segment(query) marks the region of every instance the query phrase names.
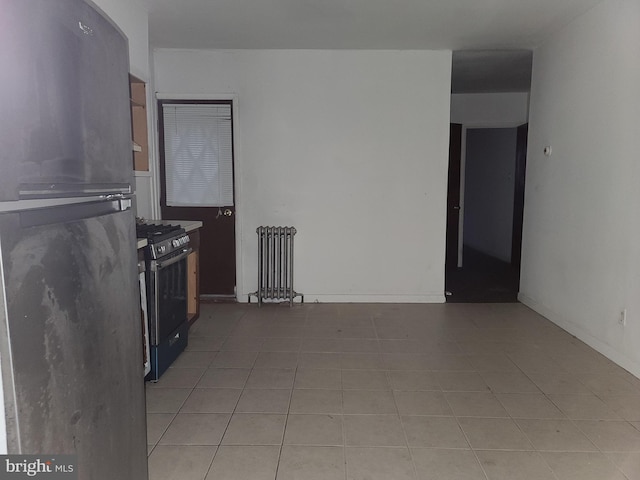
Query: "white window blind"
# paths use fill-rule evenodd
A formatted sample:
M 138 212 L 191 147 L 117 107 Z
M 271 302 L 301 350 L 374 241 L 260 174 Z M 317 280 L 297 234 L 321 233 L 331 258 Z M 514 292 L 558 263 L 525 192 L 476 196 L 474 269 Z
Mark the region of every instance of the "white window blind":
M 163 104 L 163 111 L 165 154 L 166 200 L 168 206 L 218 207 L 233 206 L 232 122 L 231 115 L 231 106 L 222 104 Z

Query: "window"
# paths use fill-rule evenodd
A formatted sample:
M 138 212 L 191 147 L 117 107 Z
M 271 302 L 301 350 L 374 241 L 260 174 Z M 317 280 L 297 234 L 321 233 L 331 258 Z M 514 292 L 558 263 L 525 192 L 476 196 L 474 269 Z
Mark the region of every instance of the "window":
M 233 190 L 233 156 L 232 113 L 231 104 L 192 104 L 162 103 L 165 161 L 165 179 L 166 205 L 177 207 L 217 207 L 234 205 Z

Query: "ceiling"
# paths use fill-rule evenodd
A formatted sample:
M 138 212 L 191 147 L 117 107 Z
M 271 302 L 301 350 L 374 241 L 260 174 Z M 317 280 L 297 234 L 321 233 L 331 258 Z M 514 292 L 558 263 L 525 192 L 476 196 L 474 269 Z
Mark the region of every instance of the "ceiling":
M 147 0 L 150 12 L 150 42 L 155 47 L 202 49 L 449 49 L 454 50 L 532 48 L 552 32 L 597 4 L 600 0 Z
M 531 82 L 533 52 L 529 50 L 463 50 L 453 52 L 452 67 L 452 93 L 518 92 L 530 92 Z
M 530 52 L 504 52 L 510 50 L 531 50 L 546 37 L 589 9 L 602 0 L 145 0 L 149 8 L 150 44 L 155 48 L 216 49 L 441 49 L 472 52 L 455 52 L 453 73 L 454 91 L 523 91 L 523 71 L 528 60 L 530 77 Z

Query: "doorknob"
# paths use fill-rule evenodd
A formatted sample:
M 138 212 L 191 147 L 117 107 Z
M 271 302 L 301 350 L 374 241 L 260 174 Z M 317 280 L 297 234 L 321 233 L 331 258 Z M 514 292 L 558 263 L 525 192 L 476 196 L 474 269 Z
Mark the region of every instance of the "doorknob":
M 231 209 L 227 209 L 229 208 L 225 209 L 223 214 L 228 217 L 232 216 L 232 212 Z

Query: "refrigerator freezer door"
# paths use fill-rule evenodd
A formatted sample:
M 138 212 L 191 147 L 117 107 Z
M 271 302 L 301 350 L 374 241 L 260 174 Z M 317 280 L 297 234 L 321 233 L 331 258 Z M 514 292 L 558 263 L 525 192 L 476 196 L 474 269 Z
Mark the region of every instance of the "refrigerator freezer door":
M 0 201 L 92 195 L 103 193 L 130 193 L 133 180 L 128 72 L 128 41 L 105 17 L 82 0 L 0 0 L 0 99 L 4 110 L 0 120 Z
M 145 399 L 142 365 L 142 340 L 134 219 L 132 210 L 119 211 L 120 202 L 115 201 L 73 206 L 0 214 L 0 239 L 3 287 L 0 314 L 0 345 L 9 453 L 36 454 L 76 454 L 78 459 L 78 478 L 97 480 L 138 480 L 147 478 Z

